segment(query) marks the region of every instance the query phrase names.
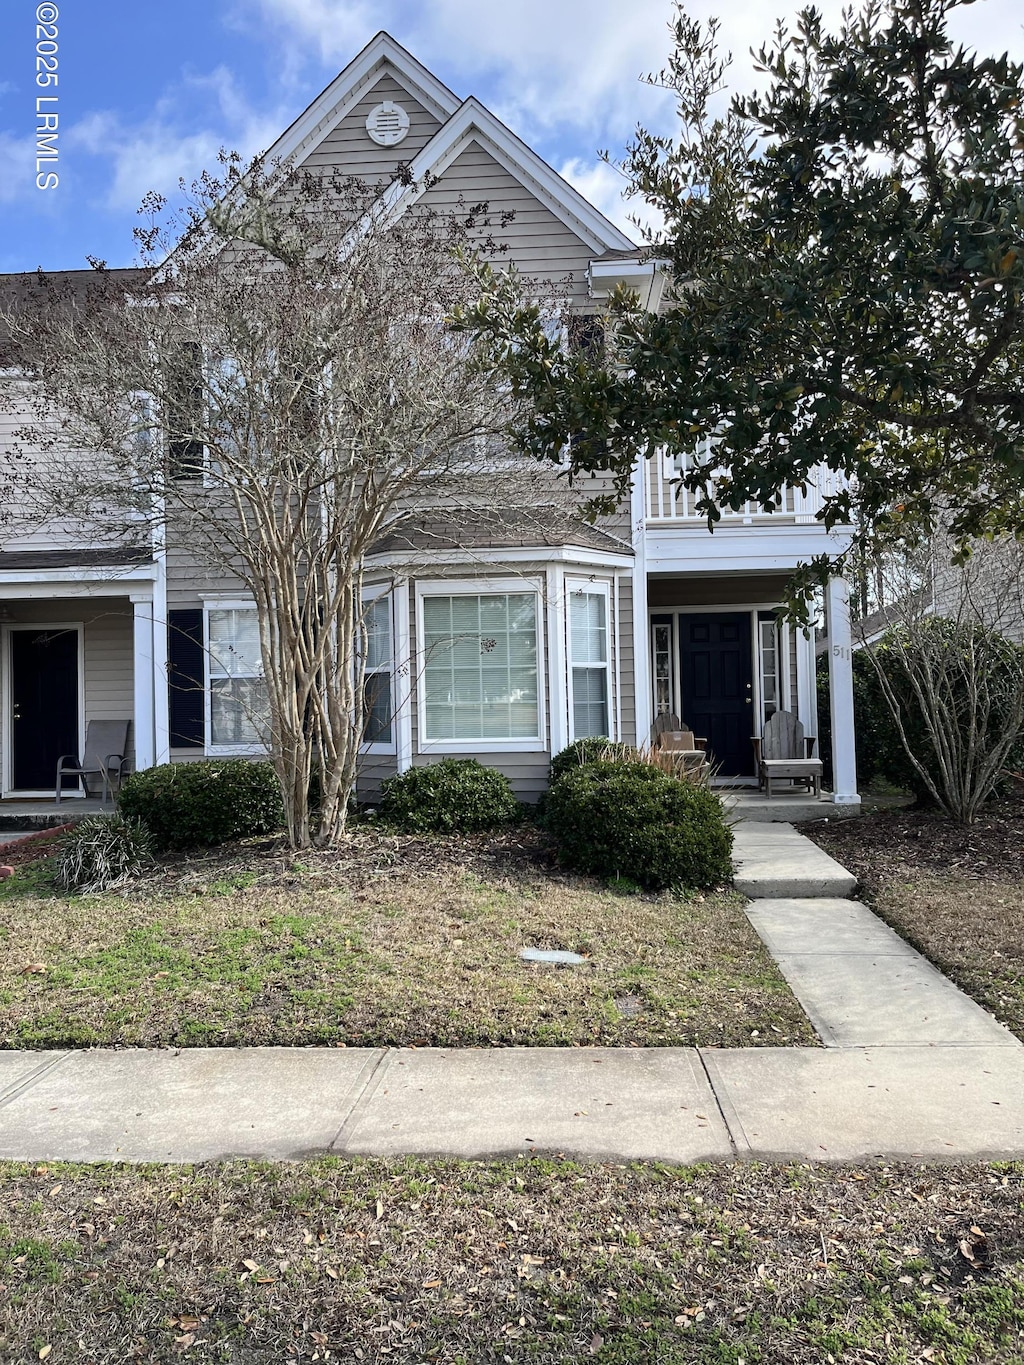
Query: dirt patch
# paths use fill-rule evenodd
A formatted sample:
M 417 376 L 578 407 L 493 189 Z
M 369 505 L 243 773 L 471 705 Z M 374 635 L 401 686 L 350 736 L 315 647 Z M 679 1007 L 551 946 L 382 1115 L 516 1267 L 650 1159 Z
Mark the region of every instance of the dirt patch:
M 325 1160 L 283 1167 L 242 1163 L 204 1167 L 0 1167 L 0 1359 L 11 1362 L 85 1360 L 104 1365 L 192 1360 L 261 1365 L 316 1361 L 465 1365 L 673 1362 L 682 1365 L 786 1365 L 1009 1362 L 1024 1359 L 1024 1231 L 1021 1167 L 622 1167 L 535 1160 L 501 1162 Z

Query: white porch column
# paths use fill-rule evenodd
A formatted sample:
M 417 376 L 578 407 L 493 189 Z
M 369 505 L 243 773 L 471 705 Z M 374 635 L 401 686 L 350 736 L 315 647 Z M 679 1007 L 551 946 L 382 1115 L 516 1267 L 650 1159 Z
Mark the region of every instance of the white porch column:
M 156 573 L 153 592 L 152 681 L 154 704 L 154 764 L 167 764 L 170 760 L 170 737 L 168 681 L 168 618 L 167 595 L 167 560 L 165 530 L 161 521 L 154 530 L 154 561 Z
M 153 657 L 154 637 L 153 604 L 150 596 L 144 599 L 133 597 L 134 625 L 133 663 L 134 681 L 134 746 L 136 771 L 152 767 L 155 761 L 154 661 Z
M 413 703 L 413 644 L 411 635 L 410 582 L 406 580 L 396 580 L 394 587 L 394 617 L 395 627 L 394 650 L 395 686 L 394 719 L 396 750 L 396 770 L 401 774 L 411 769 L 413 754 L 412 709 Z
M 834 803 L 846 805 L 860 804 L 860 797 L 857 791 L 851 633 L 848 586 L 843 578 L 831 578 L 825 592 L 826 626 L 829 650 L 830 706 L 831 715 Z
M 645 482 L 647 471 L 647 460 L 641 456 L 634 470 L 631 488 L 631 539 L 635 554 L 632 583 L 633 637 L 633 658 L 635 701 L 636 744 L 642 748 L 649 743 L 654 718 L 650 661 L 650 633 L 648 599 L 646 541 L 646 505 Z

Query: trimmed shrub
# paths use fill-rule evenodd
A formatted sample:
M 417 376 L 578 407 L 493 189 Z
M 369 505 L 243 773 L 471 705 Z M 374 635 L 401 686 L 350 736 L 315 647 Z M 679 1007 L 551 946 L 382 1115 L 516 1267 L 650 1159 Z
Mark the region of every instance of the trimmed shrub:
M 153 841 L 149 831 L 139 821 L 115 814 L 87 817 L 61 839 L 56 861 L 54 879 L 58 888 L 70 892 L 89 894 L 112 890 L 124 885 L 153 859 Z
M 446 758 L 431 765 L 413 768 L 382 783 L 381 817 L 404 832 L 476 832 L 519 820 L 521 809 L 507 778 L 495 769 L 483 766 L 475 759 Z
M 627 759 L 633 751 L 627 745 L 602 737 L 589 737 L 576 740 L 553 757 L 550 766 L 550 778 L 552 782 L 566 772 L 595 761 L 622 761 Z
M 124 781 L 118 801 L 119 810 L 126 818 L 140 820 L 151 832 L 156 848 L 160 851 L 219 845 L 232 840 L 276 832 L 283 825 L 284 815 L 278 780 L 270 764 L 242 759 L 212 759 L 186 763 L 163 765 L 132 774 Z
M 679 780 L 649 763 L 598 761 L 564 772 L 551 786 L 545 808 L 545 826 L 558 843 L 561 862 L 570 868 L 607 879 L 627 879 L 647 889 L 678 888 L 706 890 L 731 879 L 732 833 L 725 823 L 720 798 L 702 785 Z
M 855 650 L 852 658 L 855 726 L 855 739 L 858 783 L 862 790 L 877 776 L 881 776 L 894 745 L 902 755 L 902 749 L 872 663 L 863 650 Z M 829 675 L 827 655 L 818 658 L 817 689 L 818 732 L 815 756 L 822 759 L 824 767 L 823 782 L 830 789 L 833 782 Z M 904 785 L 902 779 L 895 784 Z

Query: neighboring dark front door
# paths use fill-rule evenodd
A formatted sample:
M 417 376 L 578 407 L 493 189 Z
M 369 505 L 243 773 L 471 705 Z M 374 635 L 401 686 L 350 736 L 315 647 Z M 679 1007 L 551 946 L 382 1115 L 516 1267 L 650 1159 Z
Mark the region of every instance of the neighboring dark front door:
M 751 655 L 751 617 L 745 613 L 684 615 L 680 617 L 681 682 L 683 719 L 697 737 L 707 737 L 709 758 L 723 776 L 752 775 L 754 771 L 751 739 L 754 720 Z
M 77 630 L 41 628 L 13 629 L 9 632 L 12 710 L 10 731 L 12 738 L 11 787 L 23 791 L 54 791 L 57 764 L 62 755 L 79 753 L 78 714 L 79 710 L 78 637 Z M 65 777 L 63 787 L 77 790 L 78 779 Z

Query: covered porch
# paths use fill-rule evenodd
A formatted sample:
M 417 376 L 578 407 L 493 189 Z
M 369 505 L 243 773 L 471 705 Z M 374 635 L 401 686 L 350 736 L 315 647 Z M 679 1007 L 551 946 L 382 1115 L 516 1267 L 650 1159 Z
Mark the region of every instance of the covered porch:
M 59 804 L 56 798 L 57 765 L 64 755 L 83 758 L 90 722 L 108 722 L 122 733 L 127 770 L 153 765 L 158 752 L 156 670 L 166 632 L 154 629 L 154 566 L 151 561 L 113 564 L 53 564 L 57 552 L 0 553 L 0 817 L 40 824 L 60 823 L 98 805 L 75 775 L 63 777 Z
M 729 792 L 729 801 L 746 819 L 811 819 L 833 813 L 857 813 L 860 801 L 856 785 L 849 616 L 845 584 L 837 578 L 830 583 L 825 602 L 831 646 L 827 662 L 831 676 L 833 790 L 816 797 L 801 786 L 774 783 L 771 797 L 760 791 L 755 747 L 772 715 L 784 711 L 799 721 L 805 739 L 814 741 L 810 754 L 820 759 L 814 634 L 777 619 L 789 571 L 714 572 L 710 565 L 702 571 L 649 572 L 647 579 L 648 667 L 647 692 L 652 726 L 659 715 L 674 714 L 706 744 L 716 784 Z

